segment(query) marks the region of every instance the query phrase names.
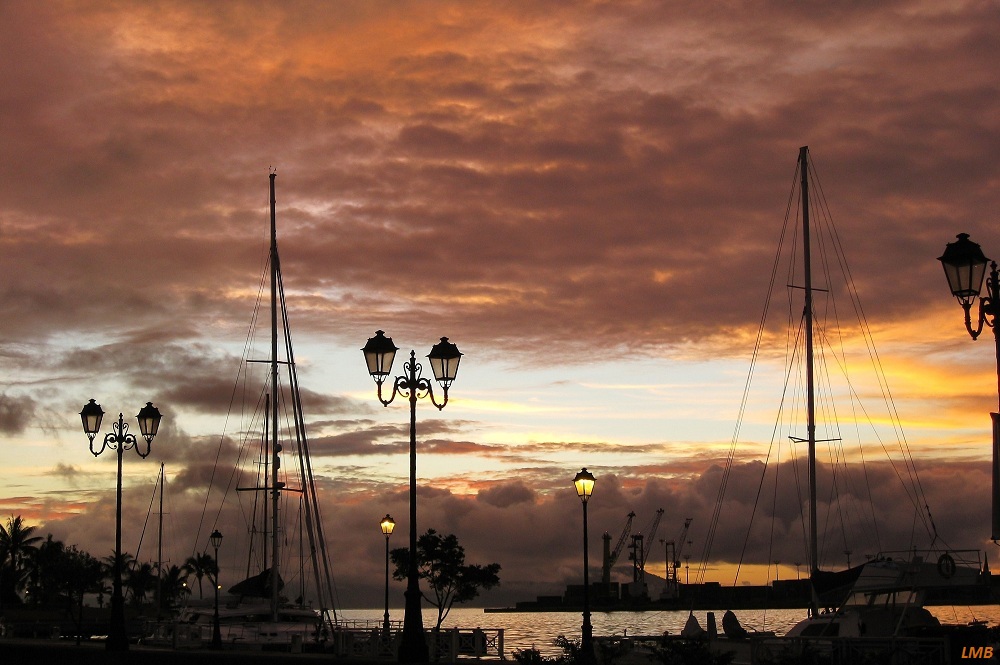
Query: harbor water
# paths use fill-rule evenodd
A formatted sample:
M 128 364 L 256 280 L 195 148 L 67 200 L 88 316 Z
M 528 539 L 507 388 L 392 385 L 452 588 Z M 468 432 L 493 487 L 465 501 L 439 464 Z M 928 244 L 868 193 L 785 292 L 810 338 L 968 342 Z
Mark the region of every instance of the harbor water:
M 449 613 L 442 628 L 502 628 L 504 632 L 504 652 L 508 659 L 514 651 L 535 648 L 544 656 L 558 656 L 562 651 L 552 643 L 560 635 L 579 641 L 582 619 L 580 612 L 509 612 L 485 613 L 482 608 L 456 607 Z M 679 634 L 688 618 L 688 611 L 620 612 L 594 612 L 591 619 L 595 636 L 623 635 L 640 636 L 656 636 L 664 633 Z M 771 631 L 780 636 L 805 616 L 805 609 L 782 609 L 778 610 L 736 610 L 735 613 L 744 627 L 752 631 Z M 943 624 L 963 624 L 973 621 L 986 621 L 991 625 L 1000 625 L 1000 606 L 927 607 Z M 384 609 L 339 610 L 338 618 L 348 621 L 382 621 Z M 426 629 L 433 627 L 436 621 L 436 609 L 424 609 L 423 624 Z M 703 628 L 707 626 L 706 611 L 695 611 L 694 614 Z M 403 619 L 403 609 L 390 610 L 391 620 L 398 621 Z M 715 610 L 716 619 L 720 623 L 724 609 Z

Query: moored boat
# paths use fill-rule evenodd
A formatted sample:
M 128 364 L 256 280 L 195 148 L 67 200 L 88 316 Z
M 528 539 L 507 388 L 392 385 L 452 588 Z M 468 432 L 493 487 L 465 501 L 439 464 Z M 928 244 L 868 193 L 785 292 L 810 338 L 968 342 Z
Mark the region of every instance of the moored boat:
M 848 568 L 835 571 L 821 569 L 817 443 L 830 445 L 831 459 L 846 460 L 839 427 L 829 425 L 827 438 L 817 434 L 817 412 L 836 415 L 837 409 L 824 403 L 818 410 L 816 392 L 820 383 L 827 384 L 829 375 L 814 365 L 813 338 L 825 339 L 831 330 L 814 331 L 814 291 L 828 291 L 813 287 L 810 233 L 810 168 L 808 147 L 801 147 L 797 170 L 800 201 L 790 200 L 789 210 L 796 209 L 800 215 L 802 282 L 788 284 L 790 292 L 803 294 L 802 317 L 788 339 L 802 340 L 802 349 L 788 350 L 789 360 L 803 361 L 802 386 L 806 396 L 801 407 L 786 410 L 805 417 L 805 436 L 788 436 L 793 445 L 804 444 L 808 454 L 800 520 L 807 540 L 803 561 L 808 565 L 811 600 L 807 615 L 783 635 L 747 630 L 731 620 L 721 633 L 715 627 L 714 614 L 707 630 L 692 626 L 687 639 L 709 639 L 713 650 L 728 653 L 737 662 L 807 662 L 817 655 L 828 662 L 851 663 L 887 657 L 893 662 L 949 663 L 959 660 L 964 649 L 988 647 L 991 633 L 983 623 L 944 625 L 927 608 L 927 603 L 946 598 L 975 597 L 977 601 L 993 598 L 989 572 L 978 551 L 944 548 L 918 479 L 918 469 L 903 439 L 900 446 L 906 471 L 895 475 L 912 483 L 904 488 L 914 511 L 913 523 L 924 525 L 929 545 L 918 545 L 912 536 L 905 551 L 874 554 L 865 563 L 850 567 L 850 555 L 857 545 L 844 536 L 844 553 L 848 558 Z M 855 294 L 852 290 L 852 304 L 859 313 L 861 332 L 870 354 L 874 357 L 874 346 Z M 887 422 L 900 429 L 884 377 L 878 374 L 878 385 L 891 408 Z M 726 471 L 706 551 L 706 560 L 724 496 Z M 848 363 L 833 350 L 831 354 L 844 372 Z M 856 397 L 856 386 L 848 380 L 847 396 Z M 828 243 L 840 251 L 838 237 Z M 854 288 L 848 270 L 848 290 Z M 878 509 L 873 502 L 871 513 L 873 519 Z M 836 319 L 833 329 L 840 329 L 841 321 Z M 880 372 L 880 362 L 872 363 Z
M 252 363 L 265 363 L 268 371 L 262 385 L 244 393 L 260 395 L 251 421 L 261 425 L 260 450 L 255 456 L 248 450 L 253 442 L 248 434 L 239 456 L 251 470 L 241 472 L 235 491 L 250 493 L 252 509 L 240 511 L 249 514 L 246 567 L 247 577 L 211 601 L 190 602 L 169 622 L 159 622 L 149 628 L 145 642 L 186 646 L 193 642 L 254 648 L 324 649 L 337 627 L 332 575 L 309 450 L 282 281 L 276 232 L 275 173 L 270 174 L 270 242 L 268 260 L 270 300 L 270 355 L 266 361 L 244 357 L 237 377 L 244 382 L 250 373 L 245 368 Z M 300 584 L 293 602 L 286 595 L 282 564 L 290 559 L 284 550 L 290 541 L 298 545 L 299 567 L 290 573 Z M 298 513 L 294 516 L 285 497 L 297 493 Z M 294 487 L 288 486 L 289 474 L 297 474 Z M 282 420 L 291 422 L 286 432 L 278 426 Z M 218 522 L 224 509 L 220 507 L 214 519 Z M 250 339 L 257 319 L 255 307 Z M 307 595 L 315 599 L 315 607 L 307 601 Z

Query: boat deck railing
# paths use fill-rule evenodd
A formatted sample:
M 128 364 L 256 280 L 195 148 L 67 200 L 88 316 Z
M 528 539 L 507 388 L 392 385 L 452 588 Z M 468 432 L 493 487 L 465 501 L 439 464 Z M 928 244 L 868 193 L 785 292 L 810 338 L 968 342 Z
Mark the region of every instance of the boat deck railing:
M 453 661 L 464 658 L 481 659 L 486 658 L 505 659 L 504 648 L 504 628 L 480 628 L 464 628 L 424 629 L 432 660 Z M 374 628 L 344 628 L 339 625 L 334 635 L 334 651 L 338 656 L 384 660 L 394 660 L 398 653 L 402 632 L 402 625 L 393 625 L 387 633 L 381 624 Z

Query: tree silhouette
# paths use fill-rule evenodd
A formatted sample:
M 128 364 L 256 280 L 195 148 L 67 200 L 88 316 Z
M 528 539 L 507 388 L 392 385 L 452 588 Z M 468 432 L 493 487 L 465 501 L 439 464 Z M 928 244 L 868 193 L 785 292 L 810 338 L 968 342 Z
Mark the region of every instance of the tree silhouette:
M 464 548 L 459 544 L 456 535 L 440 535 L 434 529 L 430 529 L 419 537 L 417 543 L 417 560 L 419 577 L 425 580 L 434 594 L 433 598 L 422 592 L 422 596 L 437 609 L 437 619 L 436 630 L 440 628 L 454 603 L 464 603 L 477 597 L 480 589 L 489 589 L 499 584 L 500 563 L 484 565 L 466 565 Z M 389 554 L 395 567 L 393 577 L 398 580 L 406 580 L 409 561 L 409 548 L 396 548 Z
M 127 552 L 121 552 L 120 558 L 121 564 L 121 569 L 123 572 L 128 570 L 134 560 L 134 556 Z M 106 556 L 103 560 L 110 574 L 113 573 L 115 560 L 115 553 L 113 552 Z
M 50 607 L 60 607 L 75 623 L 77 630 L 77 641 L 79 645 L 83 612 L 83 600 L 85 593 L 103 593 L 107 569 L 99 560 L 74 546 L 69 547 L 49 534 L 39 546 L 35 544 L 43 539 L 32 535 L 36 527 L 27 527 L 20 517 L 10 517 L 6 527 L 0 526 L 0 572 L 6 572 L 6 579 L 15 580 L 29 593 L 32 604 Z
M 104 580 L 106 576 L 106 568 L 103 563 L 86 552 L 79 550 L 74 546 L 58 548 L 58 554 L 50 559 L 42 574 L 43 587 L 55 591 L 59 597 L 64 599 L 68 613 L 74 621 L 77 631 L 77 645 L 81 639 L 81 626 L 83 615 L 83 599 L 85 594 L 99 592 L 104 589 Z
M 202 553 L 188 558 L 183 566 L 183 570 L 190 574 L 194 574 L 198 580 L 199 594 L 199 598 L 203 600 L 203 591 L 202 582 L 203 578 L 207 576 L 214 585 L 218 570 L 217 563 L 211 555 L 207 553 Z
M 23 588 L 27 580 L 28 571 L 25 563 L 37 548 L 36 544 L 43 538 L 32 535 L 37 527 L 31 526 L 26 526 L 21 516 L 9 516 L 6 526 L 0 525 L 0 609 L 5 601 L 21 603 L 19 593 Z
M 61 581 L 59 574 L 67 548 L 62 541 L 54 540 L 50 533 L 43 542 L 34 551 L 25 564 L 28 571 L 29 584 L 28 589 L 31 603 L 46 605 L 58 603 L 63 590 L 60 585 Z
M 129 569 L 126 582 L 127 587 L 132 597 L 133 604 L 137 607 L 141 606 L 146 600 L 147 593 L 154 591 L 156 587 L 156 577 L 151 564 L 147 563 L 138 564 L 137 562 L 133 562 Z
M 182 568 L 172 564 L 165 572 L 162 581 L 161 589 L 164 605 L 169 606 L 176 606 L 190 590 L 186 583 L 188 573 Z

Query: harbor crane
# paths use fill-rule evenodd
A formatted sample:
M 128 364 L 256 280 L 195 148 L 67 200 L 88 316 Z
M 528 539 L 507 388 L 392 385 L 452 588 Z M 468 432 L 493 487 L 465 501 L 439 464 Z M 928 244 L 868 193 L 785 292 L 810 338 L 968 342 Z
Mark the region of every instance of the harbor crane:
M 602 572 L 602 584 L 607 588 L 611 583 L 610 577 L 611 569 L 619 557 L 631 530 L 632 523 L 635 517 L 635 512 L 630 512 L 627 516 L 627 520 L 620 536 L 613 550 L 610 547 L 611 537 L 609 533 L 605 532 L 603 536 L 604 546 Z
M 643 582 L 645 573 L 645 563 L 652 544 L 655 540 L 655 534 L 657 530 L 661 519 L 664 513 L 664 509 L 660 508 L 656 512 L 655 516 L 647 530 L 648 537 L 648 541 L 645 540 L 646 536 L 642 532 L 632 535 L 632 542 L 630 546 L 631 551 L 630 558 L 633 562 L 633 582 Z
M 660 543 L 665 546 L 665 575 L 666 583 L 660 599 L 675 599 L 679 596 L 678 579 L 678 573 L 681 563 L 682 553 L 687 543 L 686 539 L 692 518 L 686 518 L 679 536 L 676 541 L 668 541 L 661 539 Z
M 666 565 L 667 569 L 666 574 L 667 580 L 676 584 L 682 556 L 685 544 L 689 544 L 686 539 L 693 518 L 686 518 L 684 522 L 683 527 L 676 541 L 667 541 Z M 673 556 L 669 553 L 673 550 Z

